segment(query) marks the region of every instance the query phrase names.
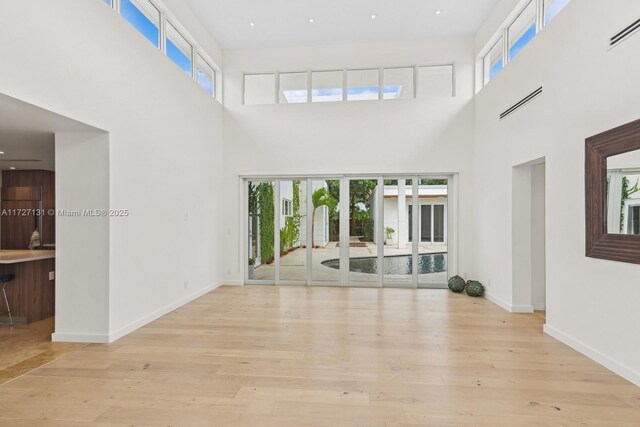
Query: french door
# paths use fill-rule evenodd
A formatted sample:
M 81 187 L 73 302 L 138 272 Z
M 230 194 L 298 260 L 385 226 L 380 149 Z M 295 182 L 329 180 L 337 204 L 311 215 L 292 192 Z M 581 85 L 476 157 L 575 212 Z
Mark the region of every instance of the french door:
M 245 180 L 246 256 L 245 284 L 372 287 L 445 287 L 449 272 L 448 263 L 448 232 L 449 199 L 451 183 L 449 177 L 409 176 L 342 176 L 336 177 L 265 178 Z

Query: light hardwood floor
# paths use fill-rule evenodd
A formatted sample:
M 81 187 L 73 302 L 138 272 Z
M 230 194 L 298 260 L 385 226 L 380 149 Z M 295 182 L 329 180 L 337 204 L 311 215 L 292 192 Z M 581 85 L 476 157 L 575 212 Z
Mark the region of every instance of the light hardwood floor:
M 8 324 L 0 324 L 0 384 L 8 381 L 63 356 L 68 353 L 83 346 L 82 344 L 56 343 L 51 343 L 51 335 L 54 329 L 54 317 L 50 317 L 30 324 L 16 324 L 13 328 Z
M 640 389 L 541 332 L 543 320 L 535 315 L 509 314 L 488 301 L 436 290 L 263 287 L 222 287 L 110 345 L 88 345 L 0 387 L 0 424 L 13 426 L 80 425 L 263 426 L 348 426 L 536 426 L 549 425 L 640 426 Z

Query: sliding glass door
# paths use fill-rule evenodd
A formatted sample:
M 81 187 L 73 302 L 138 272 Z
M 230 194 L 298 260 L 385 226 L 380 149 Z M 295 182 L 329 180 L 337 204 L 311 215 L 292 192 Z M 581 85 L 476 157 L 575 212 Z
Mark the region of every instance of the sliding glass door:
M 329 286 L 336 286 L 342 284 L 340 268 L 341 264 L 340 229 L 340 213 L 341 179 L 310 179 L 309 200 L 309 206 L 307 219 L 310 250 L 311 276 L 310 285 Z
M 307 193 L 306 189 L 307 179 L 295 179 L 293 180 L 278 180 L 279 191 L 277 196 L 279 201 L 277 215 L 279 226 L 279 237 L 278 278 L 280 284 L 297 284 L 306 285 L 307 271 L 306 237 L 302 231 L 307 229 L 303 221 L 306 209 Z
M 376 226 L 379 219 L 377 206 L 379 199 L 379 179 L 349 179 L 348 190 L 349 208 L 348 215 L 348 233 L 345 245 L 347 245 L 349 266 L 348 281 L 349 286 L 378 286 L 381 273 L 379 268 L 378 249 L 382 241 Z
M 246 222 L 247 226 L 245 283 L 253 284 L 428 288 L 445 288 L 448 275 L 448 237 L 449 179 L 414 176 L 378 176 L 374 177 L 336 177 L 260 179 L 246 181 Z
M 259 282 L 272 283 L 275 279 L 275 268 L 274 264 L 275 258 L 275 235 L 274 231 L 275 211 L 275 181 L 247 181 L 248 228 L 248 258 L 246 264 L 247 279 Z
M 411 241 L 412 228 L 413 191 L 413 180 L 401 178 L 397 179 L 384 179 L 384 190 L 381 210 L 383 218 L 382 240 L 384 251 L 383 257 L 384 275 L 383 280 L 384 286 L 403 287 L 413 287 L 414 278 L 413 271 L 414 262 L 413 257 L 413 245 Z

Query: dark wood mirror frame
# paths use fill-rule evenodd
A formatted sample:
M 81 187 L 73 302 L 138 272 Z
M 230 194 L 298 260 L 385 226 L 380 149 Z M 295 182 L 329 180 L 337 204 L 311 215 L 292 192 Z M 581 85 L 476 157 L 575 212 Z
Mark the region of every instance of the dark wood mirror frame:
M 635 235 L 613 234 L 607 234 L 606 210 L 607 184 L 607 157 L 616 155 L 640 149 L 640 119 L 586 139 L 585 144 L 585 172 L 586 256 L 590 257 L 630 263 L 640 264 L 640 236 Z

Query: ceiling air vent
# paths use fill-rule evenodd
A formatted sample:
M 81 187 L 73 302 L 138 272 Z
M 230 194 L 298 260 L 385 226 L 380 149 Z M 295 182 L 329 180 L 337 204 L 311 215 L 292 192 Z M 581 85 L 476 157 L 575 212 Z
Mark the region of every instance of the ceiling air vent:
M 640 29 L 640 18 L 633 23 L 612 37 L 610 39 L 609 45 L 611 49 L 616 46 L 623 41 L 635 33 Z
M 543 87 L 541 86 L 530 94 L 525 97 L 509 108 L 499 115 L 501 120 L 505 118 L 534 99 L 538 96 L 543 93 Z

